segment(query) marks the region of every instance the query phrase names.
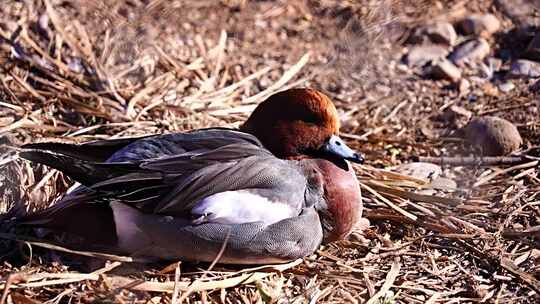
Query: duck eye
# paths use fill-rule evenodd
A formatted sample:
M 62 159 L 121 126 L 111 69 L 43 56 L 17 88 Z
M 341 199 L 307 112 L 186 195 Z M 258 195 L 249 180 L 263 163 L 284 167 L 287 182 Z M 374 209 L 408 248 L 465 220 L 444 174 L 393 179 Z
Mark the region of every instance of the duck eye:
M 341 142 L 339 141 L 335 141 L 335 143 L 337 146 L 341 146 Z

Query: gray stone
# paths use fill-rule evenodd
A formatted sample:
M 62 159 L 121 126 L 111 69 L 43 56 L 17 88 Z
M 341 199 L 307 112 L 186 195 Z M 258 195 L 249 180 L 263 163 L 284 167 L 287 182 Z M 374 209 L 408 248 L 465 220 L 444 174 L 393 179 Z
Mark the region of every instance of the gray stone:
M 522 77 L 527 78 L 535 78 L 540 77 L 540 63 L 533 61 L 522 59 L 520 59 L 513 62 L 508 73 L 508 76 L 516 78 Z
M 423 66 L 429 62 L 437 59 L 444 58 L 448 54 L 448 50 L 444 47 L 436 45 L 424 45 L 420 46 L 416 46 L 409 50 L 405 60 L 406 64 L 410 67 Z
M 540 26 L 540 5 L 537 0 L 496 0 L 495 3 L 500 10 L 506 15 L 510 17 L 517 27 L 527 28 L 531 26 L 531 28 Z
M 447 178 L 441 177 L 437 177 L 430 183 L 429 187 L 430 187 L 434 189 L 446 191 L 455 191 L 457 188 L 457 184 L 454 180 Z
M 516 127 L 510 122 L 501 118 L 490 116 L 481 117 L 473 118 L 464 129 L 465 138 L 467 143 L 480 149 L 481 155 L 488 156 L 503 156 L 511 153 L 519 149 L 523 141 Z
M 515 85 L 511 82 L 505 82 L 498 85 L 499 90 L 504 93 L 507 93 L 511 91 L 515 88 Z
M 414 33 L 409 40 L 409 42 L 416 43 L 424 43 L 427 39 L 431 42 L 449 45 L 454 45 L 457 39 L 457 34 L 453 26 L 447 22 L 440 21 L 436 22 L 430 23 L 417 28 Z
M 38 22 L 38 23 L 40 27 L 42 30 L 46 30 L 48 29 L 49 21 L 49 16 L 47 14 L 43 14 L 39 17 Z
M 500 21 L 494 15 L 490 14 L 476 14 L 465 18 L 459 24 L 461 29 L 464 34 L 469 35 L 475 35 L 480 36 L 487 37 L 491 35 L 499 30 L 501 26 Z
M 449 57 L 452 62 L 459 66 L 463 66 L 467 63 L 472 63 L 477 62 L 482 60 L 489 55 L 490 51 L 490 47 L 488 43 L 485 39 L 481 38 L 470 40 L 463 43 L 456 47 L 456 49 L 451 53 Z
M 460 69 L 450 61 L 446 59 L 440 59 L 442 60 L 434 61 L 430 69 L 430 73 L 433 77 L 441 79 L 446 79 L 450 80 L 455 83 L 461 79 L 462 74 Z
M 428 180 L 430 181 L 436 178 L 442 174 L 442 168 L 435 164 L 424 162 L 415 162 L 411 163 L 403 164 L 389 169 L 395 172 L 401 174 L 424 180 Z

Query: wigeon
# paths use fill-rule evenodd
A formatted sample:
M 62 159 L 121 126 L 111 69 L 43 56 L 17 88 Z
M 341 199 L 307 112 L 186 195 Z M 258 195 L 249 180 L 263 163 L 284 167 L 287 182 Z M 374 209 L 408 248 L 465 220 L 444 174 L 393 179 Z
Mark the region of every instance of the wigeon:
M 353 170 L 347 160 L 360 163 L 364 158 L 347 146 L 338 136 L 340 124 L 336 108 L 327 96 L 312 89 L 292 89 L 275 94 L 258 106 L 240 130 L 217 128 L 195 130 L 190 132 L 98 141 L 81 144 L 39 143 L 23 146 L 20 157 L 58 169 L 82 184 L 51 207 L 16 219 L 17 224 L 68 233 L 83 241 L 77 247 L 150 259 L 178 259 L 188 261 L 214 261 L 224 245 L 224 250 L 219 258 L 219 263 L 251 264 L 285 262 L 314 253 L 320 244 L 346 238 L 361 215 L 362 206 L 360 188 Z

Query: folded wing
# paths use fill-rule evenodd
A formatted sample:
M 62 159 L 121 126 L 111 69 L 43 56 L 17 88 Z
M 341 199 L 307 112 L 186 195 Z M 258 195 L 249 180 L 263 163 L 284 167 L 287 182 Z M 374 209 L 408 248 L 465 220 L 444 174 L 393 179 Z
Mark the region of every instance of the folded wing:
M 84 186 L 64 198 L 58 206 L 75 204 L 79 202 L 96 203 L 117 201 L 130 205 L 148 213 L 177 216 L 188 215 L 203 215 L 220 204 L 215 195 L 222 193 L 228 193 L 227 199 L 222 200 L 231 208 L 245 209 L 250 202 L 244 198 L 248 195 L 257 199 L 252 200 L 253 210 L 260 210 L 260 214 L 254 216 L 238 217 L 238 221 L 256 218 L 272 209 L 272 204 L 277 204 L 275 210 L 284 216 L 297 215 L 305 204 L 306 179 L 299 168 L 286 161 L 278 159 L 260 145 L 257 139 L 246 133 L 223 129 L 211 129 L 192 132 L 153 136 L 131 140 L 127 139 L 89 143 L 80 145 L 54 144 L 43 143 L 25 146 L 20 155 L 24 158 L 51 166 L 67 174 Z M 107 147 L 105 152 L 92 154 L 97 147 Z M 201 205 L 205 198 L 214 198 L 210 204 Z M 238 192 L 243 195 L 239 199 L 235 204 L 235 196 Z

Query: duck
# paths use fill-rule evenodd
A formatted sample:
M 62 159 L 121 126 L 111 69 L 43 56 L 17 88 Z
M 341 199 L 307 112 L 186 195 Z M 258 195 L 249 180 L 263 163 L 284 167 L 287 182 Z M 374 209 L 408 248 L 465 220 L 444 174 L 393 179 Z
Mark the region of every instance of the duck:
M 361 217 L 362 207 L 360 187 L 351 163 L 363 163 L 363 156 L 347 146 L 339 136 L 340 122 L 336 108 L 328 96 L 314 89 L 296 88 L 276 93 L 260 103 L 239 129 L 209 128 L 177 133 L 147 135 L 139 137 L 101 140 L 77 144 L 50 142 L 31 143 L 22 146 L 19 152 L 21 158 L 59 170 L 81 184 L 50 207 L 18 216 L 15 221 L 18 226 L 37 228 L 75 236 L 72 246 L 87 250 L 126 255 L 147 261 L 175 260 L 229 264 L 259 264 L 288 262 L 312 254 L 321 245 L 346 238 Z

